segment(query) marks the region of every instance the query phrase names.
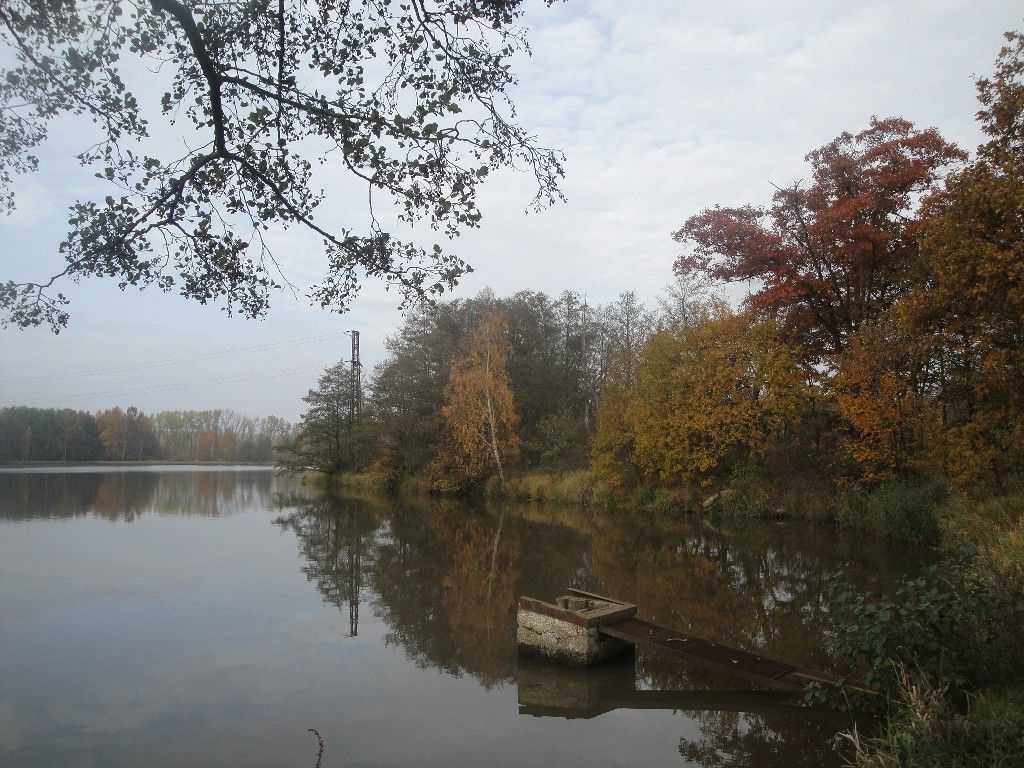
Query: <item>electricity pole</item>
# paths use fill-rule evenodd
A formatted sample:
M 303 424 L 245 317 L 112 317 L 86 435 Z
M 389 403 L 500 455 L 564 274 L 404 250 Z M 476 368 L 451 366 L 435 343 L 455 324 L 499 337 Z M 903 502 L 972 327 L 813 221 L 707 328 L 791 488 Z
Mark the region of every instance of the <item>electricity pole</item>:
M 356 329 L 348 332 L 351 338 L 350 379 L 349 426 L 349 445 L 350 463 L 354 468 L 355 458 L 355 430 L 360 418 L 361 398 L 360 334 Z
M 361 396 L 361 373 L 360 350 L 360 336 L 359 331 L 353 330 L 349 332 L 351 336 L 351 354 L 350 365 L 351 387 L 350 418 L 350 422 L 353 426 L 357 424 L 360 416 Z

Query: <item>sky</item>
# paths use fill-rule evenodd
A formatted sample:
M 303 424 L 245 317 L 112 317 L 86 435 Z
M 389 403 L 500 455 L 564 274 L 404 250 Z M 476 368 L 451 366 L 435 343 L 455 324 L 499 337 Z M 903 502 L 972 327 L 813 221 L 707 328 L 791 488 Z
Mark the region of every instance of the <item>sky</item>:
M 989 74 L 1004 31 L 1021 28 L 1021 7 L 1004 0 L 806 2 L 643 0 L 635 3 L 573 0 L 552 6 L 529 1 L 526 19 L 533 56 L 515 60 L 519 83 L 511 93 L 520 120 L 544 146 L 560 148 L 566 154 L 565 202 L 538 213 L 524 211 L 532 195 L 532 178 L 509 171 L 490 175 L 479 197 L 483 225 L 446 245 L 474 267 L 453 295 L 468 298 L 488 286 L 501 296 L 526 288 L 556 295 L 570 288 L 601 304 L 630 289 L 651 302 L 672 277 L 671 266 L 680 249 L 670 236 L 688 217 L 711 205 L 767 204 L 774 188 L 809 176 L 803 156 L 842 133 L 863 130 L 872 116 L 902 116 L 971 150 L 982 140 L 976 122 L 975 77 Z M 71 325 L 57 336 L 45 328 L 0 330 L 0 404 L 94 410 L 135 405 L 144 410 L 230 408 L 251 415 L 300 416 L 303 396 L 326 366 L 348 356 L 350 328 L 360 330 L 362 361 L 368 370 L 385 355 L 385 339 L 402 324 L 398 295 L 368 282 L 348 313 L 340 316 L 309 306 L 302 295 L 276 294 L 267 318 L 251 321 L 156 290 L 120 290 L 114 281 L 92 279 L 60 286 L 71 299 Z M 107 194 L 71 159 L 82 147 L 83 126 L 67 119 L 55 125 L 41 154 L 41 170 L 17 181 L 17 209 L 0 218 L 0 279 L 38 279 L 60 270 L 57 249 L 66 232 L 66 209 L 77 197 Z M 301 286 L 315 281 L 324 271 L 319 243 L 296 232 L 272 233 L 271 245 L 290 279 Z M 320 178 L 329 196 L 322 213 L 328 223 L 364 225 L 366 192 L 356 193 L 340 168 Z M 147 71 L 126 73 L 145 94 Z M 424 243 L 436 242 L 436 234 L 416 234 Z M 175 140 L 156 126 L 157 140 Z

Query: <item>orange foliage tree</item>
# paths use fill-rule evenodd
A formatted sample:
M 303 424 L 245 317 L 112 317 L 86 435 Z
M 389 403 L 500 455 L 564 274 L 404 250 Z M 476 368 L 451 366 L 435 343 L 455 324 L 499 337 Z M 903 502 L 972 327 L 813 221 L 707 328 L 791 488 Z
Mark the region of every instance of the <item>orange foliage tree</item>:
M 642 475 L 669 484 L 703 479 L 729 462 L 763 454 L 783 426 L 795 418 L 811 396 L 797 351 L 779 340 L 777 323 L 754 318 L 750 313 L 733 313 L 724 302 L 714 303 L 701 318 L 689 325 L 654 334 L 642 350 L 635 383 L 621 409 L 600 411 L 595 449 L 600 469 L 602 451 L 610 447 L 630 453 L 630 460 Z M 615 457 L 609 457 L 609 465 L 622 461 Z
M 114 461 L 136 460 L 155 458 L 159 452 L 153 419 L 140 411 L 134 405 L 125 410 L 117 407 L 97 413 L 95 417 L 106 459 Z
M 591 444 L 591 468 L 604 487 L 613 489 L 627 486 L 638 478 L 639 470 L 634 461 L 635 447 L 634 426 L 628 409 L 636 394 L 619 375 L 610 375 L 601 388 L 595 413 L 595 429 Z
M 520 442 L 516 432 L 518 421 L 507 365 L 513 350 L 505 337 L 505 325 L 502 313 L 492 312 L 486 316 L 472 337 L 466 354 L 454 362 L 445 391 L 441 412 L 447 439 L 443 445 L 435 471 L 436 481 L 439 485 L 464 486 L 480 480 L 493 466 L 503 482 L 505 466 L 517 456 Z
M 926 464 L 929 447 L 927 438 L 933 435 L 935 407 L 928 395 L 934 385 L 929 376 L 927 343 L 902 332 L 899 323 L 889 321 L 866 325 L 851 337 L 846 349 L 837 358 L 835 375 L 831 381 L 837 410 L 849 430 L 843 442 L 846 451 L 858 467 L 861 481 L 871 483 L 895 478 L 908 469 L 921 468 Z
M 949 179 L 943 190 L 928 201 L 922 243 L 929 279 L 927 287 L 908 297 L 905 308 L 911 330 L 931 339 L 942 374 L 942 400 L 950 475 L 959 483 L 993 482 L 1000 487 L 1006 474 L 1024 467 L 1024 216 L 1024 40 L 1024 35 L 1010 32 L 997 60 L 994 77 L 978 81 L 981 127 L 990 140 L 979 148 L 976 162 Z

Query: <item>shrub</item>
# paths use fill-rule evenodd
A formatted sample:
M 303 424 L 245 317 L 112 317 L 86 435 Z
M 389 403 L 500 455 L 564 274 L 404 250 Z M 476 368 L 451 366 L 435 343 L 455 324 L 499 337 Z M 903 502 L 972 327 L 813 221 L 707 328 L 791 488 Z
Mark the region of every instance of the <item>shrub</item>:
M 403 474 L 400 469 L 389 457 L 381 456 L 374 460 L 368 468 L 368 473 L 373 484 L 382 491 L 392 492 L 398 489 L 403 479 Z
M 891 599 L 858 593 L 838 578 L 830 583 L 834 646 L 839 655 L 860 661 L 867 684 L 880 690 L 891 703 L 901 689 L 901 673 L 905 669 L 912 682 L 937 687 L 947 686 L 956 693 L 977 689 L 983 685 L 1013 681 L 1021 675 L 1020 660 L 1024 655 L 1024 584 L 1000 581 L 998 586 L 975 553 L 960 552 L 927 569 L 922 576 L 902 582 Z
M 775 514 L 769 503 L 769 496 L 755 468 L 745 465 L 739 465 L 731 471 L 727 486 L 723 489 L 715 505 L 715 510 L 724 516 L 745 519 L 762 519 L 771 517 Z
M 667 518 L 681 512 L 691 512 L 700 508 L 700 501 L 694 486 L 688 486 L 681 488 L 671 488 L 655 486 L 646 486 L 634 490 L 629 496 L 622 500 L 626 508 L 630 507 L 650 513 L 658 517 Z
M 945 487 L 938 483 L 916 484 L 892 481 L 869 490 L 854 489 L 846 492 L 839 500 L 837 515 L 841 524 L 870 530 L 886 536 L 912 542 L 931 544 L 938 543 L 940 536 L 937 511 L 946 495 Z

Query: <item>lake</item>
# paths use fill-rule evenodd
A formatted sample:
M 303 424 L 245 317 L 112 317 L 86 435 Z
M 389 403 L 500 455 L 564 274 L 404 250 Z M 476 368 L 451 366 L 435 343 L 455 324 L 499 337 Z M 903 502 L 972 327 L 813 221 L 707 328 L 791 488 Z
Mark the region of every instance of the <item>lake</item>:
M 817 766 L 838 764 L 838 732 L 850 726 L 846 717 L 794 707 L 785 700 L 656 654 L 577 672 L 515 657 L 514 598 L 522 593 L 550 601 L 570 585 L 636 602 L 642 615 L 656 622 L 807 666 L 848 673 L 848 661 L 829 657 L 822 639 L 829 606 L 824 579 L 841 567 L 864 588 L 881 590 L 918 566 L 918 556 L 870 537 L 807 524 L 669 522 L 625 511 L 591 512 L 571 508 L 322 497 L 295 479 L 259 468 L 107 467 L 0 472 L 0 767 L 219 766 L 313 768 L 317 729 L 326 743 L 322 766 Z M 641 709 L 637 690 L 678 690 L 665 709 Z

